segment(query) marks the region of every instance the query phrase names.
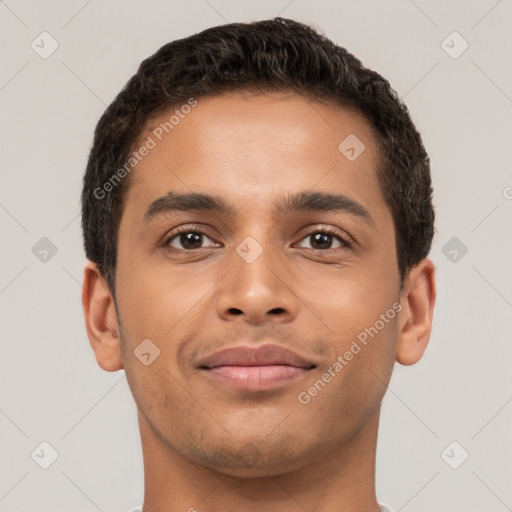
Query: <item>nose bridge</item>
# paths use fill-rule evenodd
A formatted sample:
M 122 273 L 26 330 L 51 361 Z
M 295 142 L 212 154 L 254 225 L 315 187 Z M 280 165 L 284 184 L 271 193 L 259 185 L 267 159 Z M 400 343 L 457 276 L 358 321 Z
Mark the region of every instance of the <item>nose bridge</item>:
M 236 248 L 233 257 L 235 268 L 235 272 L 239 278 L 240 285 L 244 283 L 250 287 L 274 288 L 276 275 L 280 273 L 279 269 L 281 265 L 280 259 L 282 256 L 279 249 L 272 244 L 276 243 L 271 238 L 267 232 L 262 234 L 256 235 L 258 239 L 251 235 L 247 236 Z
M 235 272 L 245 273 L 248 278 L 258 277 L 264 279 L 273 267 L 279 267 L 281 263 L 282 253 L 281 248 L 276 245 L 277 243 L 274 219 L 270 217 L 267 212 L 257 209 L 248 212 L 246 215 L 251 217 L 250 221 L 246 222 L 246 226 L 243 233 L 240 231 L 243 237 L 235 247 L 232 256 L 232 264 L 235 265 Z
M 296 316 L 298 307 L 297 298 L 291 288 L 285 269 L 284 255 L 276 243 L 271 231 L 261 223 L 258 228 L 251 231 L 235 248 L 230 258 L 230 264 L 233 268 L 220 290 L 218 300 L 218 314 L 227 319 L 242 316 L 249 322 L 262 322 L 268 313 L 288 320 Z

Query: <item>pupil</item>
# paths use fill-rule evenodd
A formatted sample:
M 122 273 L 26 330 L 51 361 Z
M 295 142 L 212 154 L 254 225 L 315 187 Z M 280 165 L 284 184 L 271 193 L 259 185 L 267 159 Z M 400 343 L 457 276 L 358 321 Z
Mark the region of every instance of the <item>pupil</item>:
M 181 244 L 186 248 L 192 248 L 199 247 L 201 246 L 201 242 L 202 234 L 196 233 L 187 233 L 181 235 L 180 240 Z
M 202 234 L 198 233 L 185 233 L 180 236 L 180 241 L 185 248 L 193 248 L 200 247 L 202 239 Z M 313 234 L 314 244 L 315 245 L 320 248 L 330 248 L 332 240 L 330 234 L 322 233 Z
M 320 248 L 330 248 L 331 244 L 331 240 L 330 239 L 331 235 L 329 234 L 322 233 L 318 233 L 314 235 L 313 234 L 314 240 L 314 245 L 320 245 Z

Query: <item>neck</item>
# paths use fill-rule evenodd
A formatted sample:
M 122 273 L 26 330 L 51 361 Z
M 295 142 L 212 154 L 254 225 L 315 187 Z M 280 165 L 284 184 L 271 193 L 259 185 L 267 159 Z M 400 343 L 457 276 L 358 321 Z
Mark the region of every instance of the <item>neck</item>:
M 342 512 L 376 512 L 380 511 L 375 494 L 375 458 L 380 406 L 362 428 L 350 441 L 329 453 L 317 454 L 314 460 L 305 461 L 304 465 L 296 470 L 270 477 L 244 478 L 233 477 L 222 472 L 199 466 L 171 448 L 155 433 L 140 410 L 138 416 L 142 442 L 145 482 L 145 494 L 142 512 L 195 512 L 223 512 L 227 510 L 243 510 L 249 512 L 272 512 L 313 510 L 317 512 L 331 511 Z

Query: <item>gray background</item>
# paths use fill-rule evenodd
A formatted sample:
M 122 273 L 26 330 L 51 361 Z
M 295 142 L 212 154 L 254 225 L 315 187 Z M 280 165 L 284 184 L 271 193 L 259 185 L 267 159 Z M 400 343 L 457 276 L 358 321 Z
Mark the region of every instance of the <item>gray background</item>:
M 0 511 L 128 511 L 143 500 L 142 460 L 135 408 L 123 371 L 108 374 L 97 366 L 84 330 L 80 300 L 82 272 L 85 261 L 80 231 L 79 200 L 82 176 L 96 121 L 142 60 L 167 42 L 227 21 L 251 21 L 280 15 L 311 23 L 386 77 L 405 100 L 431 156 L 438 228 L 431 256 L 437 266 L 438 298 L 431 341 L 424 358 L 414 367 L 397 366 L 384 401 L 378 450 L 377 487 L 379 501 L 398 511 L 512 511 L 511 431 L 512 407 L 510 322 L 512 309 L 511 231 L 512 187 L 511 162 L 512 108 L 512 4 L 510 0 L 452 1 L 313 1 L 295 0 L 243 2 L 224 0 L 158 1 L 9 1 L 0 3 L 1 56 L 0 87 L 2 185 L 0 195 L 2 262 L 0 267 L 1 347 L 0 371 L 1 453 Z M 45 60 L 31 48 L 32 40 L 49 50 L 51 44 L 38 35 L 47 30 L 60 46 Z M 38 466 L 51 456 L 42 441 L 48 442 L 60 455 L 47 470 Z M 465 43 L 450 33 L 457 31 L 470 47 L 455 59 L 446 52 L 459 53 Z M 449 467 L 460 463 L 466 450 L 470 457 L 456 469 Z M 46 236 L 58 250 L 53 256 L 47 240 Z

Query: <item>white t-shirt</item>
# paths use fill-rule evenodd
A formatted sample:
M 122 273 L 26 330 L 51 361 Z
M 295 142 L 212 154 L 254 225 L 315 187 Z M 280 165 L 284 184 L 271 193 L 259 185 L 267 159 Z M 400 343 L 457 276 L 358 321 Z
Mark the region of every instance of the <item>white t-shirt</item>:
M 383 505 L 379 505 L 381 510 L 381 512 L 392 512 L 387 507 Z M 141 506 L 130 509 L 130 512 L 142 512 L 142 506 Z

